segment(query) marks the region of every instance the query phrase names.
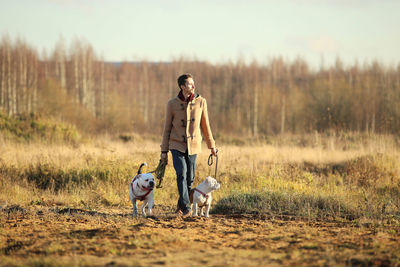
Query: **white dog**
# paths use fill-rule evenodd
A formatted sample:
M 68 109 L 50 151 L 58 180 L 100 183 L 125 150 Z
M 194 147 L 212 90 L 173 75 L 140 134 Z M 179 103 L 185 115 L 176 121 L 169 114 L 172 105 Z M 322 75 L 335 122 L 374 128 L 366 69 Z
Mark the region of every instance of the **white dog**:
M 129 187 L 129 196 L 131 201 L 133 205 L 133 216 L 138 217 L 137 199 L 143 201 L 143 205 L 141 207 L 142 216 L 146 216 L 145 210 L 146 204 L 148 207 L 148 213 L 151 217 L 152 213 L 152 209 L 154 205 L 154 187 L 155 183 L 154 180 L 154 176 L 150 173 L 141 174 L 141 170 L 143 166 L 147 166 L 147 163 L 142 163 L 139 168 L 138 173 L 132 180 Z
M 211 192 L 220 188 L 220 184 L 217 181 L 217 180 L 209 176 L 202 182 L 202 183 L 195 188 L 191 190 L 190 195 L 190 202 L 193 203 L 193 211 L 192 216 L 197 216 L 197 207 L 201 208 L 200 209 L 200 215 L 204 217 L 203 209 L 204 205 L 206 208 L 205 215 L 208 219 L 212 200 L 212 197 Z

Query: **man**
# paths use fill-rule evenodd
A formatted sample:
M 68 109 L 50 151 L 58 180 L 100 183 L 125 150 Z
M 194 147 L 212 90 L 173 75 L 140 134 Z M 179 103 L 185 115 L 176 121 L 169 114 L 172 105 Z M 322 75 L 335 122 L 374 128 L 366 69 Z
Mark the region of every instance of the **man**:
M 206 99 L 195 93 L 195 86 L 192 74 L 183 74 L 178 79 L 178 85 L 180 89 L 178 96 L 173 98 L 168 102 L 166 110 L 166 117 L 161 146 L 161 160 L 168 161 L 168 151 L 172 151 L 173 165 L 176 172 L 179 195 L 178 206 L 184 217 L 189 214 L 191 210 L 190 206 L 189 193 L 192 188 L 195 172 L 197 154 L 201 152 L 202 134 L 212 154 L 216 157 L 216 151 L 215 142 L 210 129 Z

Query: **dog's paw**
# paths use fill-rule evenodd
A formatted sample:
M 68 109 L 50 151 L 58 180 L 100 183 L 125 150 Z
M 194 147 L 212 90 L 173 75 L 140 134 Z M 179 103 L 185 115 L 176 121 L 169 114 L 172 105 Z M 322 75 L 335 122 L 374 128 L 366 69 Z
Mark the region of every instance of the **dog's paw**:
M 155 221 L 159 221 L 159 218 L 154 215 L 150 215 L 146 217 L 146 219 Z

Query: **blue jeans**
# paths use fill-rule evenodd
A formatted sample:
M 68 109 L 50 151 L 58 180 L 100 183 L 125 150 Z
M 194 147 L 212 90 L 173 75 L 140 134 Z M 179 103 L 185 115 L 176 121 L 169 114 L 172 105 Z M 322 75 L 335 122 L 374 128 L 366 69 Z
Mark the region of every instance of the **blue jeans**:
M 173 165 L 176 172 L 177 178 L 177 183 L 179 194 L 178 207 L 184 212 L 190 210 L 190 206 L 189 193 L 192 188 L 193 180 L 194 182 L 197 155 L 188 155 L 188 152 L 183 153 L 177 150 L 171 150 L 173 161 Z

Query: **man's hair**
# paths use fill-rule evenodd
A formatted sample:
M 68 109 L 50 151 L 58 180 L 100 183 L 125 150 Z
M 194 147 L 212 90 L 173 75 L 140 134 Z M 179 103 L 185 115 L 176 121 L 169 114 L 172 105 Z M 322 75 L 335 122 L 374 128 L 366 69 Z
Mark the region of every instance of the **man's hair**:
M 188 78 L 192 78 L 193 80 L 193 76 L 191 74 L 187 73 L 186 74 L 182 74 L 177 80 L 179 89 L 181 89 L 181 85 L 185 85 L 186 81 Z

